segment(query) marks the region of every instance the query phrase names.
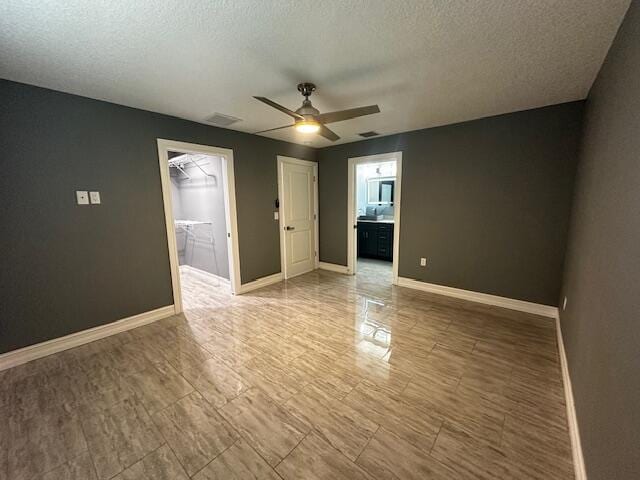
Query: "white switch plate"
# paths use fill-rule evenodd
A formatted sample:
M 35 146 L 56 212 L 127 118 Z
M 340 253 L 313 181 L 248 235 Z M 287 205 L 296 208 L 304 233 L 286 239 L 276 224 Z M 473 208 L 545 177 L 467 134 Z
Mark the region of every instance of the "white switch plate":
M 90 191 L 92 192 L 89 192 L 90 199 L 90 203 L 93 204 L 100 204 L 101 202 L 100 196 L 100 192 L 94 191 Z
M 420 266 L 422 266 L 422 267 L 426 266 L 426 257 L 425 259 L 424 257 L 420 259 Z
M 77 204 L 80 205 L 88 205 L 89 203 L 89 199 L 88 192 L 86 191 L 76 191 L 76 196 Z
M 563 311 L 567 309 L 566 308 L 568 300 L 566 296 L 564 298 L 562 307 Z
M 274 220 L 278 220 L 279 218 L 279 213 L 278 211 L 274 211 Z

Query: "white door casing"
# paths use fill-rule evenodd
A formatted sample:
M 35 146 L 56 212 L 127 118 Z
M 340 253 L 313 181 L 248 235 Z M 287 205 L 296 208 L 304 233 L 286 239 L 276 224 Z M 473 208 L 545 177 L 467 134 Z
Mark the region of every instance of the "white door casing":
M 390 161 L 396 161 L 396 180 L 394 196 L 394 223 L 393 256 L 392 268 L 393 276 L 393 284 L 398 285 L 399 272 L 400 223 L 401 203 L 402 181 L 402 151 L 359 157 L 352 157 L 348 159 L 348 173 L 347 177 L 348 187 L 347 221 L 347 274 L 352 275 L 356 275 L 357 265 L 357 232 L 355 226 L 357 225 L 356 190 L 356 171 L 357 165 L 372 163 L 380 163 Z
M 313 162 L 278 156 L 278 163 L 280 214 L 282 269 L 285 278 L 290 278 L 314 270 L 317 266 L 317 196 L 316 185 L 317 165 Z
M 160 173 L 165 217 L 175 313 L 178 314 L 182 312 L 182 300 L 180 282 L 179 266 L 172 205 L 168 159 L 168 150 L 184 153 L 212 155 L 221 157 L 223 166 L 222 173 L 223 186 L 225 194 L 225 221 L 227 229 L 227 246 L 229 253 L 229 268 L 231 293 L 239 295 L 241 286 L 239 249 L 236 202 L 233 150 L 223 148 L 164 139 L 157 139 Z

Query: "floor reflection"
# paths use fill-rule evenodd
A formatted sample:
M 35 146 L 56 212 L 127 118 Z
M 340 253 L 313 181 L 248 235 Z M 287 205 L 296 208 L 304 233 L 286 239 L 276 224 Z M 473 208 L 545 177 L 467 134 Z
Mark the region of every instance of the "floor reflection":
M 171 317 L 3 372 L 0 398 L 0 448 L 0 478 L 69 478 L 67 473 L 82 465 L 78 478 L 95 480 L 94 469 L 99 464 L 100 478 L 139 478 L 149 458 L 161 478 L 232 478 L 236 477 L 277 478 L 277 473 L 297 472 L 282 478 L 493 478 L 572 479 L 573 473 L 554 323 L 534 316 L 473 304 L 392 286 L 390 266 L 365 261 L 356 277 L 318 270 L 245 295 L 233 296 L 196 275 L 182 275 L 184 315 Z

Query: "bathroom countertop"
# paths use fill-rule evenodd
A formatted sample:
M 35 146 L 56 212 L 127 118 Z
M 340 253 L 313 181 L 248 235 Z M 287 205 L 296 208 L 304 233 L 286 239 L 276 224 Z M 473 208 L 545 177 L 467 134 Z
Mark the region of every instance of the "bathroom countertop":
M 379 223 L 394 224 L 394 220 L 392 219 L 372 220 L 364 220 L 358 219 L 357 222 L 372 223 Z

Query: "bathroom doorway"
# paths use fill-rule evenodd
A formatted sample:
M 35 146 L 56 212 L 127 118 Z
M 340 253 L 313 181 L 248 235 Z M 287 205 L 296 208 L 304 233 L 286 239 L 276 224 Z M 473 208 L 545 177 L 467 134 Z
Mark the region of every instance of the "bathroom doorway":
M 348 273 L 355 275 L 363 275 L 377 282 L 388 284 L 397 284 L 398 270 L 402 152 L 359 157 L 349 159 L 348 187 Z

